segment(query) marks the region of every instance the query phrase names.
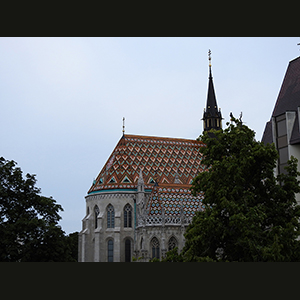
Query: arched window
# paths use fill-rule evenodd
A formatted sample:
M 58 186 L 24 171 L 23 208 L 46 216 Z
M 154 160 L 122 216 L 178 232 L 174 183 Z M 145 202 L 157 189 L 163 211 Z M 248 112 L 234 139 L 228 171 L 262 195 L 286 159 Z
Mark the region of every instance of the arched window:
M 107 207 L 107 228 L 114 228 L 114 208 L 110 203 Z
M 126 204 L 124 208 L 124 227 L 132 227 L 132 208 L 130 204 Z
M 169 239 L 168 244 L 168 251 L 169 251 L 175 248 L 176 246 L 177 248 L 177 241 L 175 237 L 173 236 Z
M 94 223 L 96 229 L 98 226 L 98 221 L 99 209 L 97 205 L 95 205 L 94 210 Z
M 113 241 L 111 238 L 109 241 L 108 239 L 107 248 L 107 254 L 108 262 L 113 262 L 113 251 L 114 253 Z
M 155 258 L 159 259 L 160 258 L 160 254 L 159 251 L 160 253 L 159 242 L 158 240 L 155 236 L 153 239 L 152 237 L 151 243 L 152 255 L 152 259 Z
M 125 242 L 125 262 L 131 262 L 131 241 L 130 239 L 126 239 Z

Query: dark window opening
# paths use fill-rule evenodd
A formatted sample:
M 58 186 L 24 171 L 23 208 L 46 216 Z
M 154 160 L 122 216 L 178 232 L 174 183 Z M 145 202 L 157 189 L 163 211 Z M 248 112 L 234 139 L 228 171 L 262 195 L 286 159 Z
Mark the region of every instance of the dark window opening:
M 113 262 L 113 240 L 109 240 L 108 243 L 108 262 Z
M 126 239 L 125 242 L 125 262 L 131 262 L 131 243 L 130 239 Z

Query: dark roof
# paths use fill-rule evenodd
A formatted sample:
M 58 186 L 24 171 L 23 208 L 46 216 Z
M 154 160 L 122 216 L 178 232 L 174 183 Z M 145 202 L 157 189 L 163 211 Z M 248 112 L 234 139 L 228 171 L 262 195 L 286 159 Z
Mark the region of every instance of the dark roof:
M 271 118 L 283 114 L 287 111 L 293 111 L 297 112 L 298 107 L 300 107 L 300 56 L 290 61 L 282 84 Z M 293 129 L 290 141 L 291 144 L 300 143 L 300 137 L 298 121 L 298 114 L 296 114 L 296 118 Z M 271 119 L 266 125 L 262 139 L 265 144 L 273 142 L 272 133 L 272 125 Z
M 265 143 L 263 144 L 271 143 L 273 142 L 272 129 L 272 121 L 268 121 L 266 124 L 266 126 L 263 134 L 262 141 Z
M 211 119 L 216 119 L 214 118 L 222 119 L 222 116 L 221 111 L 218 110 L 217 102 L 214 88 L 213 79 L 212 75 L 211 66 L 209 66 L 209 77 L 208 90 L 207 97 L 206 108 L 204 111 L 202 120 Z M 214 125 L 212 125 L 208 128 L 211 129 L 213 128 L 217 130 L 221 128 L 219 128 Z
M 284 113 L 287 111 L 297 111 L 297 107 L 300 106 L 300 56 L 295 59 L 289 62 L 289 64 L 282 84 L 275 106 L 271 117 L 275 117 Z
M 211 112 L 211 116 L 212 114 L 214 116 L 218 110 L 216 98 L 214 89 L 213 80 L 211 69 L 211 66 L 209 69 L 209 77 L 208 92 L 207 97 L 206 112 Z

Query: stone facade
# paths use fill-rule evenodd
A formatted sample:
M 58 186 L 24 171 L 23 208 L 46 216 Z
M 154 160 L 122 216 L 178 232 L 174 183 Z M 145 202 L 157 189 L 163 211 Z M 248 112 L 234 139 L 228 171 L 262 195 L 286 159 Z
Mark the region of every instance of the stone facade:
M 135 193 L 131 192 L 115 193 L 106 192 L 99 194 L 86 196 L 86 215 L 82 221 L 82 230 L 79 235 L 79 261 L 84 262 L 104 262 L 108 261 L 108 241 L 113 240 L 113 256 L 112 261 L 116 262 L 125 261 L 125 241 L 130 240 L 130 257 L 133 252 L 134 236 L 134 224 L 130 224 L 132 227 L 124 227 L 124 210 L 126 205 L 130 207 L 133 213 L 134 207 L 134 203 Z M 113 224 L 109 224 L 108 217 L 114 218 Z M 108 212 L 109 207 L 113 207 L 113 211 Z
M 178 217 L 171 217 L 166 215 L 163 208 L 161 215 L 151 216 L 149 213 L 149 203 L 153 193 L 145 192 L 145 187 L 141 172 L 136 191 L 120 192 L 103 192 L 98 194 L 86 196 L 86 215 L 82 221 L 82 230 L 79 235 L 79 262 L 106 262 L 110 261 L 117 262 L 130 262 L 134 259 L 142 262 L 146 262 L 155 257 L 159 259 L 165 257 L 166 252 L 177 246 L 180 252 L 184 245 L 184 234 L 186 226 L 190 223 L 192 217 L 186 218 L 182 207 Z M 114 220 L 112 225 L 111 220 L 112 216 L 112 211 Z M 111 251 L 112 255 L 108 252 Z

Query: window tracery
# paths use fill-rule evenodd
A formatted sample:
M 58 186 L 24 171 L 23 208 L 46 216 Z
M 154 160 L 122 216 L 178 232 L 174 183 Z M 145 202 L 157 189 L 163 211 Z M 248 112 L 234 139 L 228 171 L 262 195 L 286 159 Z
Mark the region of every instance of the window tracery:
M 110 203 L 107 207 L 107 228 L 113 228 L 115 227 L 114 222 L 115 224 L 114 219 L 114 208 Z
M 151 243 L 152 255 L 152 259 L 155 258 L 159 259 L 160 257 L 160 247 L 158 239 L 155 236 L 153 239 L 152 237 Z
M 177 239 L 173 236 L 169 239 L 168 244 L 168 251 L 172 250 L 173 249 L 178 246 Z
M 124 227 L 132 227 L 132 208 L 130 204 L 126 204 L 124 208 Z

